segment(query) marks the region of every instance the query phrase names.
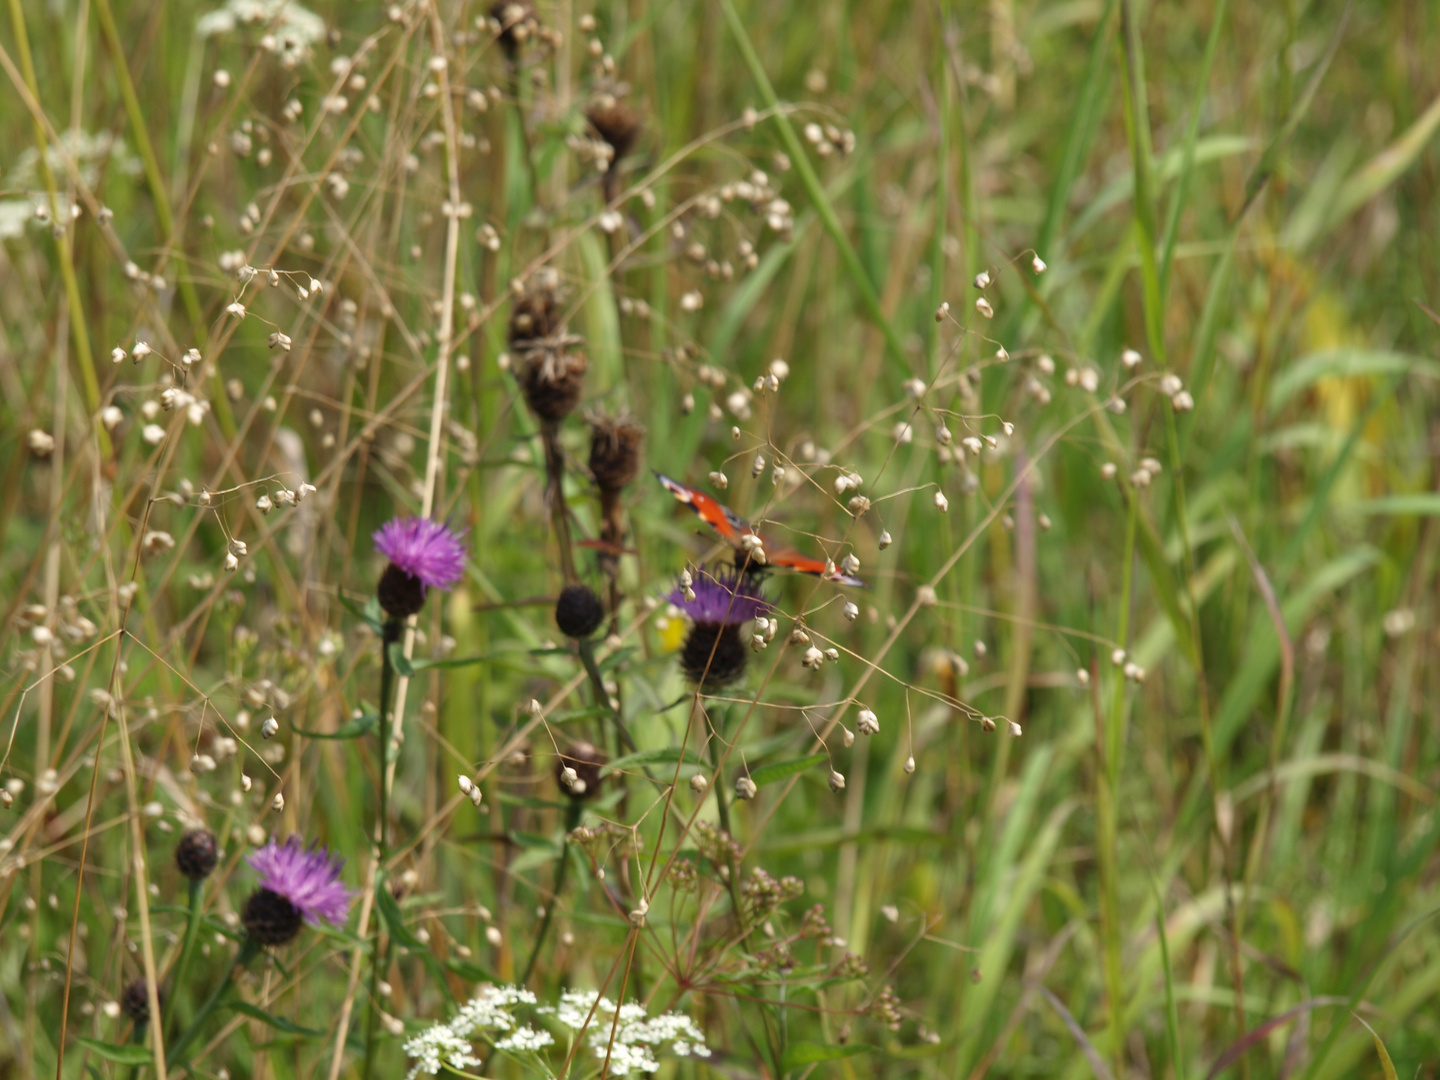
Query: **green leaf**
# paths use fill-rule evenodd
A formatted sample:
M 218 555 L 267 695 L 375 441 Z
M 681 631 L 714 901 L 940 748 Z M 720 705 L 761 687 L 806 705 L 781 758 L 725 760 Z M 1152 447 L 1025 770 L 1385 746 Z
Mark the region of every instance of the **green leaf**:
M 283 1018 L 271 1014 L 250 1003 L 236 1000 L 229 1003 L 229 1007 L 235 1011 L 259 1021 L 287 1034 L 316 1038 L 323 1037 L 325 1033 L 320 1030 L 301 1026 Z
M 1436 97 L 1426 110 L 1400 137 L 1372 159 L 1342 186 L 1332 210 L 1332 222 L 1338 223 L 1391 184 L 1417 161 L 1440 125 L 1440 97 Z
M 1416 375 L 1440 379 L 1440 361 L 1402 353 L 1342 346 L 1309 354 L 1289 365 L 1274 378 L 1269 391 L 1268 406 L 1273 414 L 1294 397 L 1324 377 L 1341 376 Z
M 773 763 L 750 770 L 750 777 L 757 787 L 786 779 L 816 765 L 830 761 L 826 753 L 818 753 L 806 757 Z
M 343 606 L 358 618 L 372 627 L 378 635 L 383 629 L 383 614 L 377 599 L 373 595 L 368 599 L 363 609 L 343 593 L 338 593 L 338 598 Z
M 630 657 L 638 652 L 637 647 L 623 647 L 608 655 L 598 663 L 597 668 L 602 674 L 618 667 Z
M 619 758 L 606 765 L 602 771 L 602 775 L 606 775 L 653 764 L 674 764 L 682 760 L 681 748 L 676 747 L 639 751 Z M 694 750 L 686 750 L 682 758 L 685 762 L 702 768 L 706 767 L 706 763 Z
M 404 655 L 403 642 L 390 642 L 386 649 L 392 668 L 398 675 L 408 678 L 415 674 L 416 668 L 410 659 Z
M 891 358 L 904 367 L 908 362 L 905 348 L 894 326 L 884 313 L 878 293 L 863 266 L 828 195 L 815 172 L 808 152 L 797 136 L 780 102 L 732 0 L 722 0 L 721 9 L 760 94 L 769 110 L 800 181 L 840 256 L 840 261 L 868 317 L 879 328 Z
M 412 659 L 410 663 L 411 669 L 416 672 L 433 669 L 456 669 L 491 661 L 490 654 L 480 655 L 447 659 Z
M 83 1036 L 76 1036 L 78 1043 L 107 1060 L 121 1064 L 135 1066 L 144 1066 L 153 1062 L 153 1052 L 143 1045 L 122 1045 L 112 1044 Z
M 1352 1010 L 1351 1015 L 1371 1034 L 1377 1054 L 1380 1059 L 1382 1070 L 1386 1080 L 1398 1080 L 1397 1072 L 1389 1055 L 1382 1041 L 1374 1028 L 1359 1015 Z
M 1347 512 L 1363 515 L 1430 516 L 1440 515 L 1440 493 L 1428 492 L 1415 492 L 1380 497 L 1348 503 L 1340 508 Z
M 882 825 L 850 831 L 837 827 L 778 836 L 774 841 L 760 843 L 759 850 L 766 854 L 795 854 L 809 851 L 832 850 L 846 844 L 877 842 L 886 842 L 911 846 L 946 843 L 951 839 L 944 833 L 921 828 L 899 825 Z
M 427 947 L 406 927 L 403 914 L 397 902 L 388 887 L 376 887 L 376 900 L 377 906 L 391 936 L 395 941 L 408 949 L 421 952 L 430 955 Z
M 876 1047 L 864 1044 L 821 1044 L 805 1042 L 800 1042 L 789 1045 L 782 1060 L 782 1069 L 787 1071 L 807 1065 L 851 1057 L 874 1051 Z
M 365 713 L 346 722 L 334 731 L 330 733 L 293 728 L 295 734 L 314 739 L 339 740 L 354 739 L 368 734 L 378 725 L 379 717 L 378 713 Z
M 455 958 L 445 960 L 445 967 L 456 974 L 471 982 L 480 983 L 502 984 L 504 980 L 500 979 L 497 975 L 478 965 Z

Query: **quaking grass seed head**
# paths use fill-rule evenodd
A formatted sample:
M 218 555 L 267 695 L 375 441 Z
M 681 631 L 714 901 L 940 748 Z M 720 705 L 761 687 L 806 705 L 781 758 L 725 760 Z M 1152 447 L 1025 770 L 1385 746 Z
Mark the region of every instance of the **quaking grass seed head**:
M 490 17 L 498 27 L 498 40 L 510 61 L 514 62 L 523 46 L 538 34 L 540 24 L 534 5 L 528 0 L 497 0 L 490 8 Z
M 602 770 L 609 758 L 590 742 L 580 741 L 571 745 L 557 757 L 555 767 L 556 780 L 563 793 L 573 800 L 592 799 L 600 793 L 603 779 Z

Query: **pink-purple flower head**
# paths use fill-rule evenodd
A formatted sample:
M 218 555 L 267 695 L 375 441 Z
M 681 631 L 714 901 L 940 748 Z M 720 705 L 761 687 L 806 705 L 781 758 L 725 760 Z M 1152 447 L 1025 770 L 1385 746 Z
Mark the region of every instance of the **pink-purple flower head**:
M 388 559 L 389 563 L 377 587 L 377 595 L 383 609 L 394 619 L 407 618 L 422 608 L 427 588 L 449 589 L 463 577 L 466 555 L 461 536 L 444 524 L 427 518 L 393 518 L 373 534 L 376 549 Z
M 463 577 L 466 554 L 460 536 L 443 523 L 426 518 L 393 518 L 373 534 L 376 549 L 402 571 L 418 579 L 428 588 L 448 589 Z
M 694 599 L 687 599 L 683 587 L 674 589 L 667 598 L 695 623 L 717 626 L 738 626 L 770 611 L 771 605 L 760 592 L 758 585 L 752 576 L 739 573 L 713 575 L 702 570 L 694 579 L 691 588 Z
M 299 837 L 293 835 L 282 845 L 273 840 L 250 854 L 245 861 L 260 874 L 260 888 L 278 896 L 292 905 L 307 922 L 317 926 L 322 920 L 338 926 L 346 923 L 353 894 L 338 878 L 345 861 L 313 842 L 307 850 Z

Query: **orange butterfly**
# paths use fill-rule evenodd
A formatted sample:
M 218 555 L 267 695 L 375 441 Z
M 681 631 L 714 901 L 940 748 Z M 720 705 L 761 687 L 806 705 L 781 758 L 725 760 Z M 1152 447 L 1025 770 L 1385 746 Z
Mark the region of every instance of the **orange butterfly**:
M 657 480 L 679 501 L 687 505 L 722 537 L 738 550 L 744 548 L 743 539 L 748 536 L 758 538 L 758 534 L 748 522 L 707 494 L 656 472 Z M 834 569 L 827 570 L 827 560 L 807 556 L 793 549 L 772 550 L 769 546 L 765 546 L 766 565 L 781 566 L 817 576 L 845 585 L 865 587 L 862 580 Z

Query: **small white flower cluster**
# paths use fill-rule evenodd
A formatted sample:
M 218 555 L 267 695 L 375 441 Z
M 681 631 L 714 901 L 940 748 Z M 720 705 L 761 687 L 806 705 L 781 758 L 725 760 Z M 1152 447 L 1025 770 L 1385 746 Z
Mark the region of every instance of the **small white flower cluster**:
M 702 1032 L 689 1017 L 672 1011 L 651 1019 L 641 1004 L 621 1005 L 617 1024 L 615 1003 L 593 993 L 574 991 L 565 993 L 557 1006 L 536 1009 L 572 1031 L 587 1030 L 587 1040 L 597 1060 L 609 1060 L 610 1072 L 620 1076 L 637 1070 L 653 1073 L 661 1067 L 654 1051 L 668 1043 L 675 1055 L 710 1057 Z M 555 1043 L 549 1032 L 518 1022 L 511 1012 L 517 1005 L 534 1006 L 537 1000 L 531 992 L 514 986 L 487 986 L 461 1008 L 451 1021 L 434 1025 L 404 1043 L 405 1054 L 416 1060 L 405 1080 L 413 1080 L 421 1074 L 437 1075 L 446 1063 L 458 1069 L 482 1067 L 483 1062 L 476 1054 L 472 1041 L 478 1032 L 489 1031 L 503 1033 L 492 1042 L 495 1050 L 513 1053 L 535 1053 Z
M 564 994 L 558 1006 L 538 1010 L 556 1017 L 559 1023 L 575 1031 L 586 1027 L 586 1018 L 590 1018 L 587 1039 L 596 1058 L 602 1061 L 609 1059 L 609 1072 L 621 1076 L 637 1070 L 652 1073 L 661 1067 L 653 1051 L 668 1042 L 676 1055 L 710 1057 L 703 1034 L 690 1018 L 682 1013 L 670 1012 L 651 1018 L 642 1005 L 631 1003 L 619 1007 L 619 1021 L 615 1023 L 616 1005 L 608 999 L 584 991 L 569 991 Z
M 534 994 L 522 988 L 509 986 L 486 986 L 461 1008 L 455 1017 L 448 1022 L 435 1025 L 406 1041 L 404 1049 L 408 1057 L 418 1059 L 407 1075 L 407 1080 L 413 1080 L 421 1073 L 437 1075 L 445 1062 L 458 1068 L 481 1067 L 484 1062 L 473 1053 L 472 1038 L 477 1031 L 491 1030 L 509 1033 L 494 1045 L 500 1050 L 536 1050 L 554 1041 L 548 1034 L 528 1027 L 519 1027 L 508 1010 L 521 1004 L 533 1006 L 536 1002 Z

